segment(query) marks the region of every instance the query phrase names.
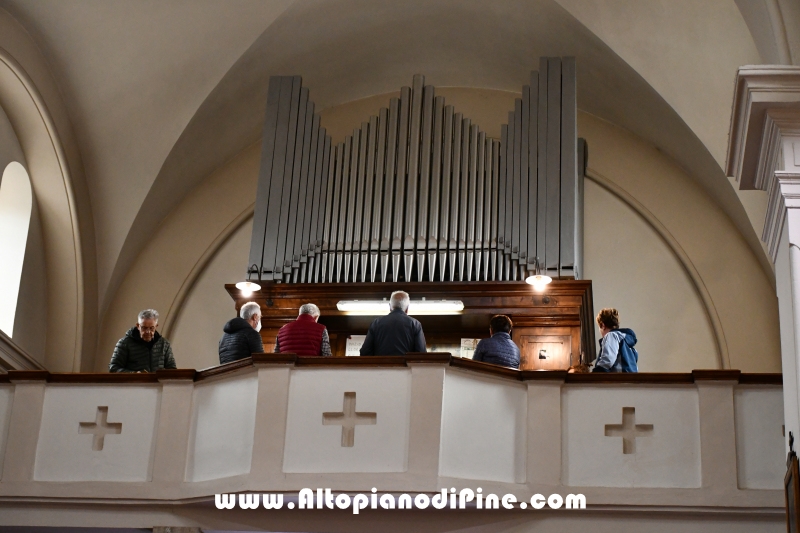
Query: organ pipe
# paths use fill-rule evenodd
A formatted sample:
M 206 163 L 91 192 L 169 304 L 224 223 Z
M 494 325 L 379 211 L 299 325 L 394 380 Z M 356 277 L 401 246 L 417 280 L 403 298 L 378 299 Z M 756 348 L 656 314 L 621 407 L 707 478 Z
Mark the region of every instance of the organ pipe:
M 500 139 L 493 139 L 449 104 L 419 75 L 381 110 L 337 144 L 332 143 L 299 76 L 270 78 L 248 272 L 249 278 L 286 283 L 339 283 L 401 281 L 489 281 L 520 280 L 539 271 L 552 277 L 581 278 L 583 179 L 586 156 L 585 142 L 577 140 L 577 111 L 574 58 L 542 58 L 539 70 L 532 73 L 501 130 Z

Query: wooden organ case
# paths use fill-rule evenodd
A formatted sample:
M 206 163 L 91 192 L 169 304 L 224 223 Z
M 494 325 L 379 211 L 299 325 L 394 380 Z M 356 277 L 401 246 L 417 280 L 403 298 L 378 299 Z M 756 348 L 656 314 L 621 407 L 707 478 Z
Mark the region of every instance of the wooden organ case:
M 520 369 L 543 370 L 567 369 L 571 366 L 594 359 L 594 335 L 591 282 L 582 280 L 554 280 L 543 293 L 536 292 L 526 282 L 508 282 L 488 281 L 428 283 L 424 282 L 335 284 L 312 284 L 264 283 L 261 290 L 245 298 L 233 284 L 226 286 L 238 309 L 249 300 L 258 302 L 262 310 L 262 337 L 266 351 L 271 351 L 279 327 L 297 317 L 299 306 L 312 301 L 321 309 L 320 321 L 328 327 L 333 356 L 344 356 L 347 338 L 352 335 L 364 335 L 375 316 L 354 316 L 338 310 L 337 303 L 342 300 L 387 300 L 393 290 L 404 290 L 410 294 L 412 301 L 410 311 L 422 324 L 428 346 L 459 345 L 462 338 L 484 338 L 489 336 L 489 319 L 496 314 L 507 314 L 514 322 L 512 338 L 520 348 L 521 358 Z M 414 315 L 414 301 L 423 300 L 461 300 L 465 307 L 461 313 L 449 315 Z
M 335 146 L 326 132 L 299 76 L 278 76 L 270 79 L 247 278 L 260 284 L 262 289 L 248 296 L 232 285 L 225 285 L 239 309 L 245 301 L 257 301 L 262 307 L 262 336 L 268 352 L 281 325 L 296 318 L 299 306 L 310 301 L 319 306 L 330 335 L 334 356 L 343 356 L 348 336 L 365 334 L 374 316 L 354 316 L 338 310 L 337 303 L 343 300 L 386 300 L 394 289 L 410 293 L 412 316 L 416 300 L 460 300 L 465 308 L 455 315 L 414 315 L 422 322 L 429 347 L 459 344 L 461 339 L 487 338 L 489 319 L 496 314 L 508 314 L 514 322 L 513 338 L 521 349 L 523 369 L 563 369 L 595 359 L 591 281 L 582 280 L 583 181 L 587 150 L 585 142 L 577 137 L 576 67 L 574 58 L 543 58 L 501 129 L 501 139 L 493 139 L 455 109 L 418 75 L 390 103 Z M 545 274 L 555 280 L 540 293 L 523 281 L 534 274 Z

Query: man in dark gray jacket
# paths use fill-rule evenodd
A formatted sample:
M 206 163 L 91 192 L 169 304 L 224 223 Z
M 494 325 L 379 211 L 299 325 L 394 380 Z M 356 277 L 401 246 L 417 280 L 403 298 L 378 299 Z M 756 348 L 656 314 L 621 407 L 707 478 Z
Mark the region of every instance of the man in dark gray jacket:
M 175 369 L 176 365 L 169 341 L 160 335 L 156 330 L 159 315 L 157 311 L 152 308 L 139 312 L 137 325 L 129 330 L 122 339 L 117 342 L 109 365 L 109 372 L 134 373 L 141 373 L 154 372 L 160 369 Z
M 377 355 L 404 355 L 409 352 L 426 352 L 426 346 L 425 338 L 420 322 L 407 315 L 410 302 L 410 298 L 408 294 L 402 291 L 395 291 L 391 296 L 389 304 L 390 314 L 373 321 L 368 330 L 366 338 L 360 350 L 360 356 Z
M 220 365 L 249 357 L 254 353 L 263 353 L 263 343 L 259 333 L 261 328 L 261 314 L 259 304 L 255 302 L 250 302 L 243 305 L 240 310 L 240 317 L 232 319 L 226 323 L 223 329 L 224 333 L 219 342 L 219 353 Z

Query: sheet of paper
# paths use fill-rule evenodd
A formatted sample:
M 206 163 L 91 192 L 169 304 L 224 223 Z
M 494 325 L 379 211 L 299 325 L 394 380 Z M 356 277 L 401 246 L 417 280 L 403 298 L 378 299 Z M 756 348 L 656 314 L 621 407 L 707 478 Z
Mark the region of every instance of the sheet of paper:
M 474 353 L 476 347 L 480 339 L 469 339 L 461 338 L 460 357 L 465 358 L 471 359 Z
M 346 356 L 360 356 L 360 350 L 366 338 L 366 335 L 352 335 L 348 337 L 346 344 Z

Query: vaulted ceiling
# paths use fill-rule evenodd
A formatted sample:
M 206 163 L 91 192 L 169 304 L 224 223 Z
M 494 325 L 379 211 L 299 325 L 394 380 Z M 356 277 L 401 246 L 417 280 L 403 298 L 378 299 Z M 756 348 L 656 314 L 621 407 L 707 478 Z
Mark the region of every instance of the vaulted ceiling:
M 764 25 L 764 6 L 739 10 L 735 1 L 699 2 L 692 0 L 438 0 L 169 0 L 80 0 L 0 0 L 0 5 L 29 32 L 47 60 L 68 112 L 79 146 L 90 195 L 95 231 L 99 305 L 102 313 L 129 266 L 162 220 L 207 174 L 259 138 L 269 75 L 301 74 L 319 109 L 395 90 L 420 72 L 435 86 L 474 87 L 517 92 L 543 55 L 575 55 L 579 61 L 579 108 L 631 130 L 674 158 L 725 210 L 757 253 L 761 253 L 750 207 L 746 207 L 722 171 L 735 72 L 739 65 L 773 60 L 782 53 L 792 59 L 799 20 L 785 23 L 786 46 L 778 45 Z

